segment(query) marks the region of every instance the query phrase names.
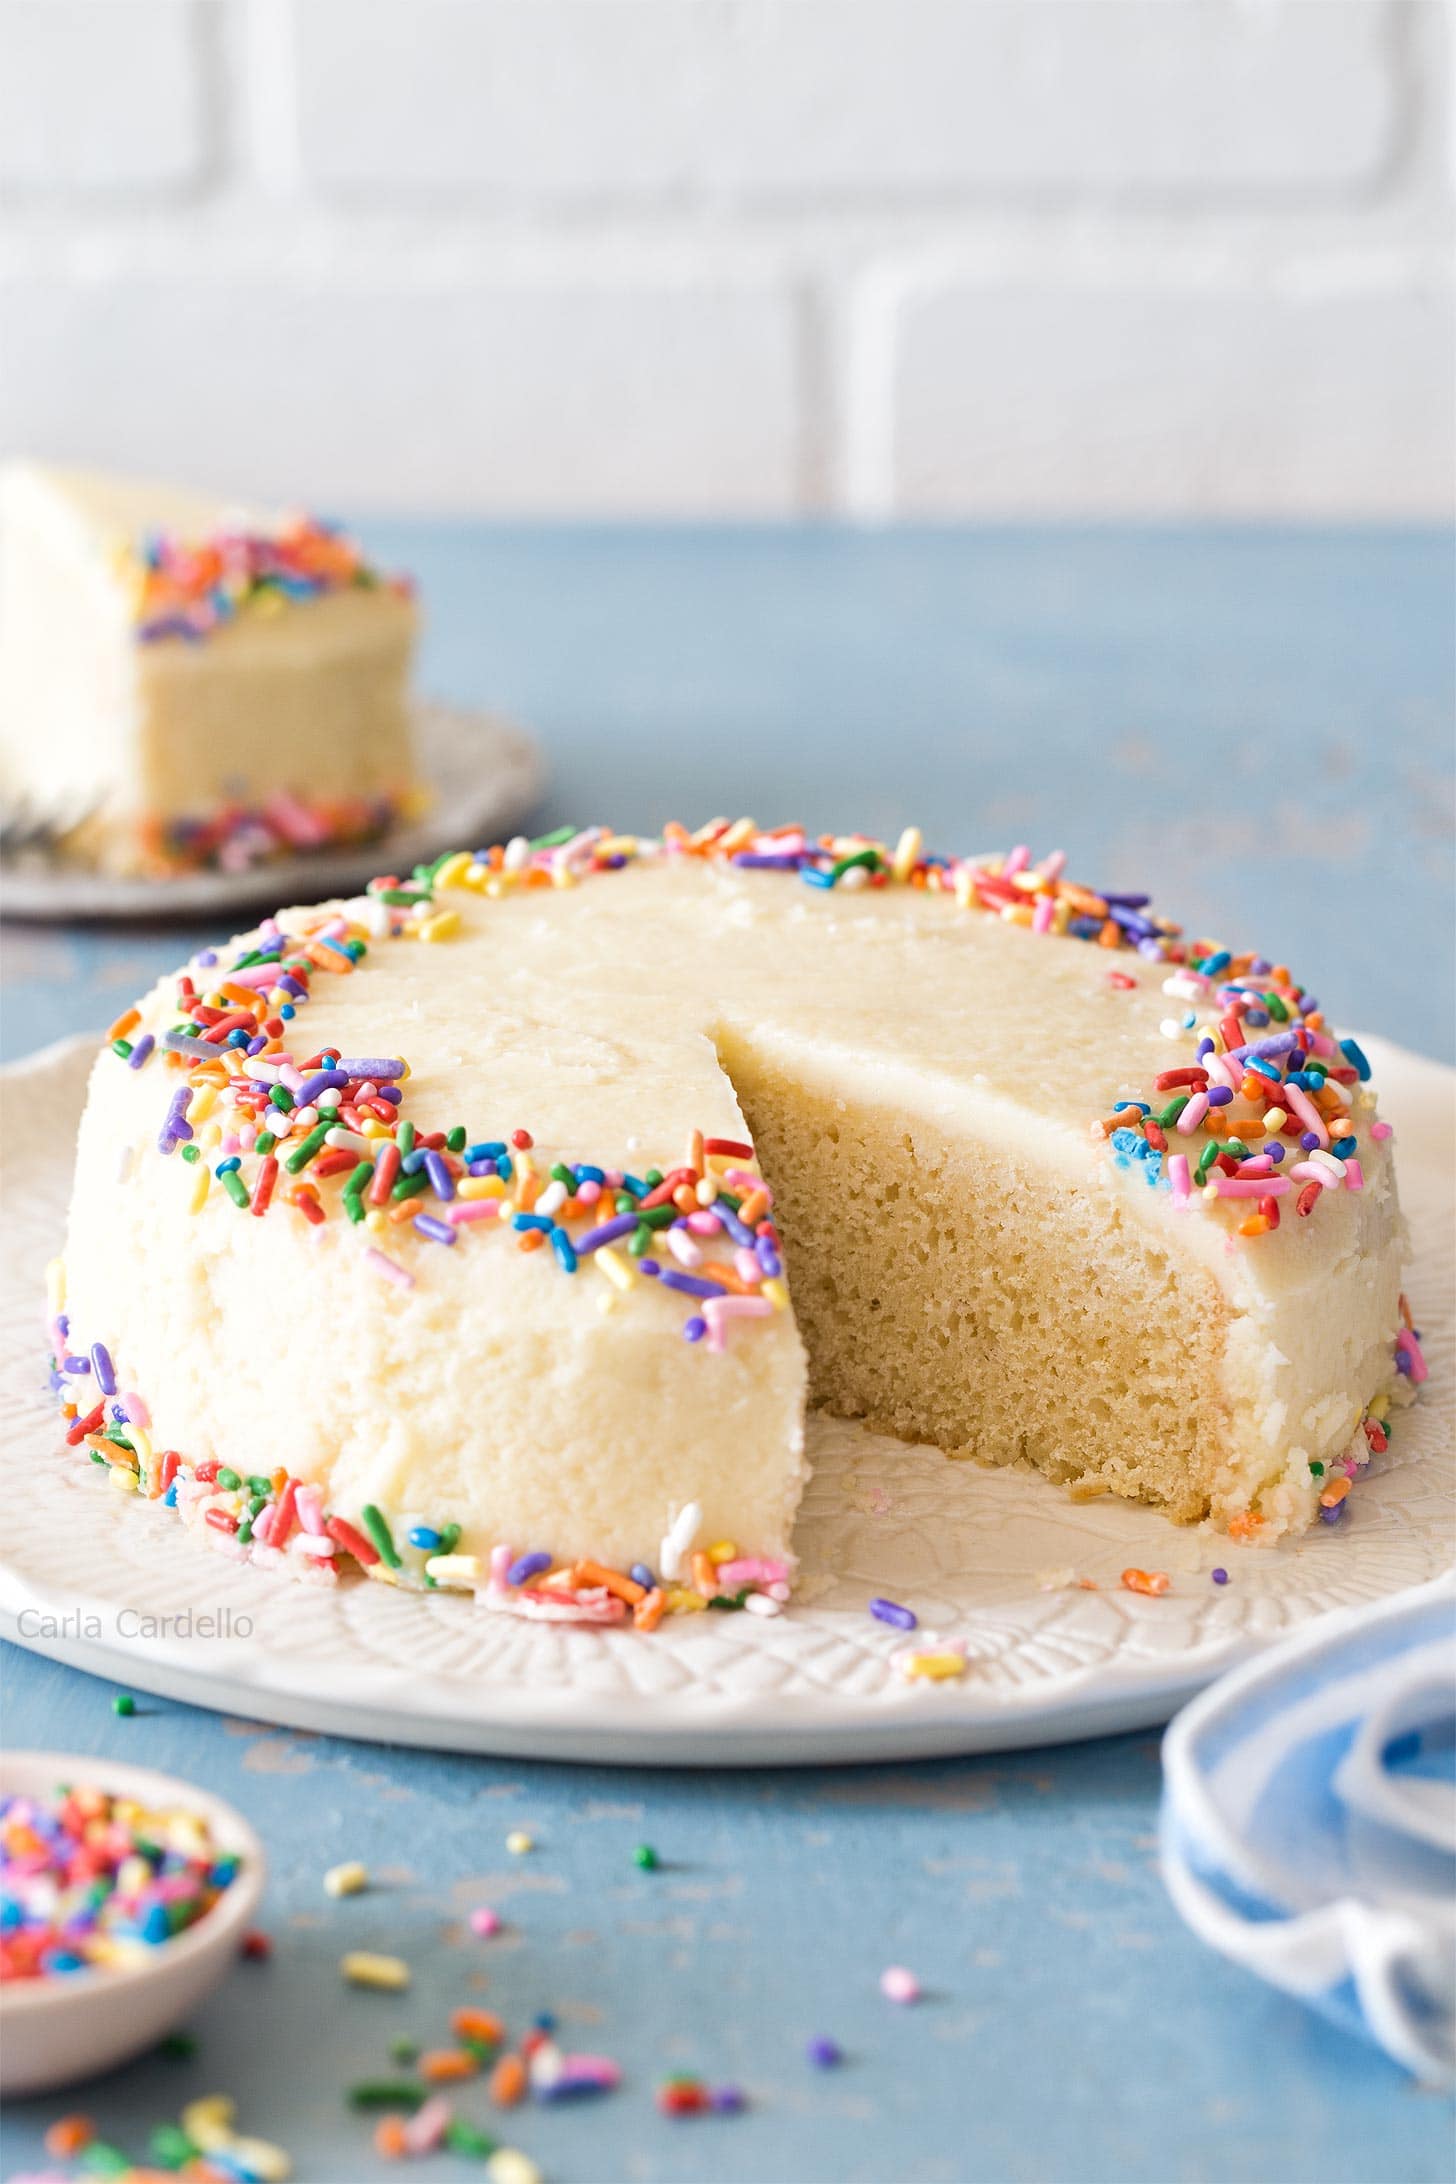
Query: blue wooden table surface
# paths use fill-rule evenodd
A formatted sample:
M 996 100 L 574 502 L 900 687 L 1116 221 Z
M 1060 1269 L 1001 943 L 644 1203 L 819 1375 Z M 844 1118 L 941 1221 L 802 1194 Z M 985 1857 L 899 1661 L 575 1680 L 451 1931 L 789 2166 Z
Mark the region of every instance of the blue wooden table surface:
M 269 1845 L 271 1962 L 245 1965 L 197 2016 L 194 2060 L 153 2059 L 72 2095 L 12 2105 L 4 2123 L 5 2175 L 36 2164 L 45 2121 L 78 2106 L 129 2150 L 199 2091 L 234 2094 L 242 2124 L 290 2147 L 300 2177 L 336 2184 L 388 2174 L 340 2089 L 383 2068 L 397 2032 L 436 2042 L 454 2005 L 481 2002 L 518 2027 L 551 2010 L 569 2044 L 615 2056 L 626 2084 L 596 2105 L 527 2106 L 498 2128 L 562 2184 L 705 2179 L 838 2180 L 1442 2180 L 1451 2176 L 1452 2112 L 1374 2056 L 1200 1949 L 1173 1916 L 1155 1869 L 1156 1738 L 1133 1738 L 1010 1759 L 855 1772 L 675 1777 L 439 1758 L 282 1733 L 143 1698 L 135 1719 L 115 1717 L 106 1685 L 5 1648 L 6 1741 L 129 1758 L 202 1779 L 248 1812 Z M 1345 1021 L 1451 1057 L 1452 548 L 1434 533 L 711 533 L 389 528 L 371 543 L 419 572 L 430 612 L 424 681 L 444 694 L 513 711 L 545 740 L 554 774 L 542 821 L 603 817 L 633 827 L 736 811 L 891 833 L 912 818 L 940 845 L 1068 847 L 1075 873 L 1107 885 L 1143 884 L 1198 929 L 1279 949 Z M 10 929 L 6 929 L 3 1033 L 8 1055 L 106 1019 L 201 934 Z M 675 2069 L 744 2088 L 742 2114 L 669 2120 L 654 2110 L 653 2088 Z M 336 1960 L 351 1945 L 397 1950 L 415 1969 L 406 1998 L 343 1990 Z M 344 1904 L 323 1896 L 324 1868 L 362 1857 L 377 1885 Z M 877 1988 L 891 1963 L 919 1974 L 924 2001 L 898 2009 Z M 803 2052 L 818 2033 L 841 2043 L 843 2067 L 816 2072 Z M 481 1901 L 500 1909 L 506 1930 L 483 1942 L 463 1922 Z M 436 2156 L 433 2175 L 480 2174 L 477 2164 Z M 517 1827 L 536 1837 L 524 1858 L 504 1846 Z M 632 1862 L 641 1841 L 661 1855 L 656 1873 Z M 490 2121 L 479 2085 L 461 2111 Z

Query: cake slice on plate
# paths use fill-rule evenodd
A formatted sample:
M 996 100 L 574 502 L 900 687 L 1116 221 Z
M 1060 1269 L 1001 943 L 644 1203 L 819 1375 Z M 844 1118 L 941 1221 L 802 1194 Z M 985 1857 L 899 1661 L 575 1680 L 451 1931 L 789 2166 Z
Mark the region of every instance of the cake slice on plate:
M 348 536 L 309 517 L 240 509 L 177 488 L 18 463 L 0 473 L 0 804 L 49 824 L 67 855 L 118 873 L 157 873 L 214 866 L 233 870 L 283 853 L 376 837 L 419 800 L 412 757 L 409 676 L 418 618 L 408 584 L 379 575 Z

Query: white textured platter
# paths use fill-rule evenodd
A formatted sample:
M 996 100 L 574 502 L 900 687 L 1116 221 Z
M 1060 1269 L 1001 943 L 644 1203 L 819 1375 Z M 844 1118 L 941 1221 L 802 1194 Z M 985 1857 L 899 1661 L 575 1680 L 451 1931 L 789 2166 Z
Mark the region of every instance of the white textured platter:
M 379 872 L 405 871 L 449 848 L 474 846 L 505 838 L 540 798 L 546 773 L 538 746 L 523 731 L 485 712 L 416 698 L 413 717 L 422 778 L 432 798 L 426 813 L 365 846 L 311 851 L 234 874 L 208 871 L 163 879 L 129 879 L 81 870 L 30 852 L 0 859 L 0 909 L 6 917 L 36 922 L 218 917 L 220 923 L 242 908 L 273 909 L 281 903 L 314 901 L 354 891 Z
M 1158 1724 L 1217 1672 L 1324 1611 L 1385 1596 L 1437 1574 L 1454 1556 L 1451 1117 L 1456 1074 L 1376 1041 L 1366 1041 L 1399 1142 L 1401 1186 L 1415 1241 L 1410 1283 L 1432 1373 L 1424 1394 L 1355 1492 L 1348 1518 L 1291 1546 L 1247 1549 L 1107 1499 L 1077 1504 L 1037 1475 L 980 1469 L 831 1420 L 810 1422 L 815 1472 L 796 1536 L 805 1571 L 796 1604 L 778 1621 L 709 1612 L 672 1619 L 654 1637 L 518 1622 L 456 1597 L 411 1595 L 359 1580 L 320 1591 L 210 1555 L 161 1508 L 107 1490 L 90 1462 L 64 1451 L 42 1378 L 41 1269 L 60 1241 L 76 1121 L 95 1040 L 70 1040 L 3 1073 L 5 1245 L 0 1323 L 0 1632 L 36 1650 L 149 1691 L 282 1724 L 385 1741 L 539 1758 L 696 1765 L 865 1760 L 982 1751 Z M 908 1684 L 894 1665 L 904 1638 L 866 1613 L 875 1593 L 911 1604 L 925 1627 L 966 1641 L 970 1666 L 958 1681 Z M 1118 1583 L 1126 1566 L 1169 1571 L 1172 1590 L 1160 1599 L 1133 1596 Z M 1097 1589 L 1043 1588 L 1056 1570 L 1095 1580 Z

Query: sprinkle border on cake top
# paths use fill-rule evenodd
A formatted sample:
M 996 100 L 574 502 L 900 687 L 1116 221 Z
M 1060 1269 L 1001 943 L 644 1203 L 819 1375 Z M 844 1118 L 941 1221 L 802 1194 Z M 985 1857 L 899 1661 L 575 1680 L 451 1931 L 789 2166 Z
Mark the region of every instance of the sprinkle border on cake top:
M 710 1354 L 789 1304 L 771 1196 L 748 1144 L 691 1133 L 678 1166 L 631 1175 L 601 1159 L 539 1162 L 522 1123 L 474 1138 L 464 1124 L 421 1135 L 405 1112 L 409 1066 L 405 1055 L 347 1056 L 330 1046 L 298 1056 L 295 1026 L 319 975 L 354 975 L 374 940 L 449 943 L 461 929 L 453 889 L 493 898 L 531 888 L 566 888 L 647 859 L 697 859 L 792 877 L 819 890 L 909 886 L 946 896 L 957 907 L 1168 966 L 1163 991 L 1181 1007 L 1160 1028 L 1193 1056 L 1135 1093 L 1119 1092 L 1089 1128 L 1118 1166 L 1169 1192 L 1174 1210 L 1233 1208 L 1230 1249 L 1278 1229 L 1281 1201 L 1299 1185 L 1293 1212 L 1307 1220 L 1327 1190 L 1362 1190 L 1358 1129 L 1386 1139 L 1359 1045 L 1332 1036 L 1317 1005 L 1282 964 L 1185 938 L 1140 895 L 1099 893 L 1066 880 L 1061 853 L 1034 864 L 1025 847 L 994 860 L 926 855 L 918 829 L 906 828 L 894 848 L 863 836 L 819 836 L 739 819 L 647 838 L 569 827 L 476 852 L 458 851 L 371 884 L 365 896 L 283 928 L 271 917 L 227 963 L 206 949 L 178 979 L 175 1022 L 157 1039 L 133 1007 L 107 1033 L 124 1066 L 184 1072 L 161 1113 L 156 1150 L 191 1169 L 193 1213 L 219 1188 L 244 1215 L 276 1217 L 285 1206 L 315 1227 L 338 1214 L 362 1231 L 362 1262 L 376 1278 L 406 1289 L 419 1277 L 400 1251 L 407 1238 L 454 1249 L 479 1225 L 508 1234 L 522 1253 L 548 1251 L 563 1277 L 600 1274 L 608 1311 L 645 1280 L 684 1298 L 683 1337 Z M 328 1582 L 341 1553 L 388 1582 L 463 1587 L 508 1613 L 653 1628 L 663 1612 L 718 1605 L 778 1613 L 788 1567 L 727 1542 L 698 1546 L 691 1506 L 663 1542 L 662 1573 L 556 1562 L 549 1549 L 494 1548 L 488 1562 L 458 1551 L 459 1525 L 366 1508 L 355 1521 L 324 1510 L 320 1491 L 277 1470 L 248 1477 L 151 1447 L 143 1399 L 121 1394 L 105 1347 L 77 1348 L 64 1313 L 64 1271 L 56 1266 L 51 1293 L 52 1384 L 62 1401 L 71 1446 L 84 1445 L 120 1487 L 163 1497 L 226 1550 L 282 1563 L 287 1549 Z M 1335 1462 L 1312 1466 L 1326 1523 L 1342 1517 L 1351 1478 L 1388 1437 L 1388 1398 L 1379 1395 Z M 1405 1299 L 1395 1371 L 1414 1387 L 1427 1372 Z M 1229 1527 L 1251 1537 L 1262 1521 L 1252 1512 Z M 1109 965 L 1108 984 L 1127 991 L 1136 981 Z
M 297 515 L 266 531 L 223 525 L 199 538 L 159 530 L 118 548 L 115 565 L 128 588 L 137 638 L 147 644 L 175 638 L 199 642 L 247 610 L 272 614 L 292 604 L 351 589 L 387 589 L 402 597 L 413 596 L 408 578 L 384 575 L 367 560 L 358 544 L 339 527 L 308 515 Z

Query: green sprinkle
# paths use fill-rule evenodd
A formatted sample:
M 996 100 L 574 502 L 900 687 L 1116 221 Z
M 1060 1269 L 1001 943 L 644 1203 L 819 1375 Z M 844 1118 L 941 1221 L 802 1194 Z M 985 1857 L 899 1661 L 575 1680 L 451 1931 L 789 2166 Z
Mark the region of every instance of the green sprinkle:
M 645 1225 L 639 1225 L 627 1242 L 627 1251 L 632 1258 L 640 1258 L 646 1255 L 653 1240 L 653 1231 Z
M 195 1164 L 200 1158 L 199 1149 L 195 1143 L 187 1143 L 181 1148 L 182 1158 L 188 1165 Z
M 1199 1158 L 1196 1173 L 1198 1180 L 1202 1182 L 1217 1159 L 1220 1151 L 1219 1143 L 1215 1140 L 1209 1140 Z
M 133 1050 L 132 1044 L 124 1038 L 119 1037 L 112 1042 L 112 1051 L 124 1060 L 128 1060 Z
M 397 2107 L 416 2109 L 422 2105 L 427 2096 L 424 2087 L 416 2082 L 405 2080 L 372 2080 L 357 2083 L 348 2089 L 347 2098 L 349 2105 L 356 2108 Z
M 464 1125 L 452 1127 L 446 1136 L 446 1148 L 450 1153 L 458 1154 L 463 1151 L 467 1140 L 467 1133 Z
M 392 2060 L 400 2064 L 408 2064 L 414 2062 L 418 2057 L 420 2050 L 417 2042 L 408 2036 L 399 2036 L 390 2043 L 389 2053 Z
M 354 1168 L 344 1186 L 344 1197 L 357 1196 L 373 1178 L 374 1166 L 371 1160 L 363 1159 Z
M 293 1110 L 295 1102 L 292 1092 L 284 1085 L 276 1084 L 270 1094 L 270 1104 L 286 1113 Z
M 421 1193 L 429 1188 L 429 1178 L 423 1170 L 412 1175 L 400 1177 L 391 1189 L 391 1198 L 396 1201 L 404 1201 Z
M 461 2118 L 454 2118 L 447 2124 L 444 2134 L 445 2143 L 451 2151 L 484 2159 L 490 2158 L 497 2150 L 497 2143 L 475 2125 Z
M 226 1489 L 231 1490 L 238 1488 L 242 1484 L 240 1474 L 228 1467 L 221 1467 L 216 1474 L 216 1483 Z
M 669 1203 L 638 1213 L 639 1224 L 650 1231 L 660 1230 L 671 1226 L 678 1216 L 676 1207 Z
M 332 1119 L 318 1123 L 286 1158 L 284 1164 L 288 1173 L 295 1175 L 301 1172 L 323 1147 L 329 1130 L 333 1127 Z
M 178 2168 L 199 2157 L 200 2151 L 181 2128 L 175 2124 L 167 2123 L 156 2126 L 150 2136 L 149 2149 L 152 2155 L 166 2167 Z M 167 2051 L 168 2043 L 164 2042 L 160 2051 Z
M 107 2142 L 93 2140 L 79 2156 L 79 2163 L 82 2170 L 89 2174 L 108 2176 L 130 2175 L 134 2167 L 131 2157 Z
M 550 1179 L 562 1182 L 570 1192 L 575 1188 L 575 1177 L 573 1171 L 565 1163 L 557 1162 L 549 1169 Z
M 1164 1129 L 1171 1127 L 1188 1104 L 1189 1095 L 1183 1094 L 1174 1098 L 1155 1118 L 1158 1125 Z
M 235 1536 L 238 1541 L 243 1544 L 249 1543 L 253 1535 L 253 1525 L 250 1517 L 244 1517 L 239 1523 Z
M 137 1712 L 135 1699 L 130 1693 L 120 1692 L 113 1697 L 112 1710 L 115 1715 L 126 1718 L 134 1716 Z
M 532 852 L 560 846 L 573 839 L 579 830 L 574 825 L 565 825 L 552 832 L 532 839 L 529 846 Z
M 436 1552 L 442 1555 L 451 1554 L 458 1543 L 461 1533 L 461 1525 L 453 1522 L 441 1527 L 440 1545 Z
M 265 1129 L 258 1133 L 255 1143 L 255 1150 L 261 1155 L 266 1155 L 272 1152 L 278 1141 L 273 1133 Z
M 1263 999 L 1271 1017 L 1277 1022 L 1287 1022 L 1289 1018 L 1289 1011 L 1279 996 L 1272 992 L 1265 992 Z
M 249 1475 L 246 1482 L 251 1493 L 256 1496 L 269 1496 L 273 1492 L 271 1479 L 263 1475 Z
M 645 1871 L 658 1870 L 659 1862 L 658 1854 L 650 1844 L 643 1843 L 636 1846 L 633 1852 L 633 1859 L 636 1866 Z
M 415 1148 L 416 1132 L 413 1122 L 407 1119 L 399 1123 L 395 1140 L 402 1159 Z
M 401 1568 L 401 1559 L 396 1550 L 388 1523 L 377 1506 L 371 1503 L 363 1506 L 361 1513 L 362 1521 L 382 1560 L 392 1569 Z
M 1225 1142 L 1224 1149 L 1237 1158 L 1242 1159 L 1250 1157 L 1249 1149 L 1243 1141 L 1231 1135 Z
M 865 867 L 871 870 L 877 869 L 880 861 L 879 852 L 871 847 L 845 857 L 837 862 L 831 869 L 831 881 L 836 884 L 845 872 L 856 867 Z
M 415 889 L 399 888 L 378 891 L 373 898 L 393 906 L 408 907 L 430 899 L 428 891 Z
M 224 1188 L 237 1206 L 246 1210 L 250 1202 L 248 1190 L 242 1181 L 240 1174 L 235 1170 L 227 1170 L 220 1178 Z
M 1325 1465 L 1321 1462 L 1310 1461 L 1309 1467 L 1311 1474 L 1317 1477 L 1324 1475 Z

